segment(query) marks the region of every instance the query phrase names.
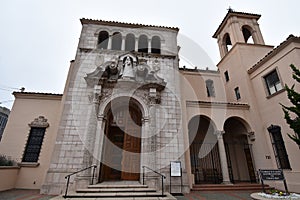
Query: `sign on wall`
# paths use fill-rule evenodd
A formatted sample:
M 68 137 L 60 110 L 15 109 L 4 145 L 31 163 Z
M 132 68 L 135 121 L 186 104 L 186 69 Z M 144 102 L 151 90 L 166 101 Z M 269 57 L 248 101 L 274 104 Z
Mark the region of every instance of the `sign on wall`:
M 171 161 L 170 167 L 171 169 L 171 177 L 181 177 L 181 162 L 179 161 Z

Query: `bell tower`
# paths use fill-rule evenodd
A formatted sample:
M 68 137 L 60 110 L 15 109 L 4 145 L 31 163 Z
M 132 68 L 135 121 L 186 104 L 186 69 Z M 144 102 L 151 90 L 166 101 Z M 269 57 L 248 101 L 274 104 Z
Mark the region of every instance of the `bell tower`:
M 229 8 L 227 14 L 212 37 L 217 39 L 220 53 L 222 59 L 229 51 L 232 47 L 238 43 L 251 43 L 256 44 L 265 45 L 259 26 L 258 21 L 261 15 L 240 12 L 236 12 Z

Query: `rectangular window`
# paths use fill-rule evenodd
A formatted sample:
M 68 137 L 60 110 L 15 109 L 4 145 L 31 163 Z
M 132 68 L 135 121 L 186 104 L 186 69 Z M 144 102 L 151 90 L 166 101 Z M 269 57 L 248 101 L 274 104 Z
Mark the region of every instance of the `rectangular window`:
M 226 82 L 230 81 L 229 80 L 229 76 L 228 71 L 225 71 L 224 74 Z
M 233 90 L 235 91 L 236 98 L 238 101 L 241 97 L 239 89 L 239 87 L 237 87 Z
M 205 83 L 206 83 L 207 95 L 209 97 L 215 97 L 215 94 L 214 85 L 213 81 L 209 79 L 210 80 L 206 80 Z
M 273 71 L 264 77 L 267 89 L 268 89 L 268 94 L 271 95 L 277 92 L 282 89 L 282 85 L 280 81 L 276 70 Z
M 268 131 L 269 131 L 273 148 L 276 161 L 279 169 L 291 169 L 291 168 L 288 157 L 284 142 L 282 136 L 281 131 L 281 127 L 276 125 L 270 125 L 272 126 L 268 127 Z
M 30 131 L 30 132 L 27 143 L 22 161 L 23 162 L 37 162 L 38 160 L 42 144 L 46 128 L 32 127 Z

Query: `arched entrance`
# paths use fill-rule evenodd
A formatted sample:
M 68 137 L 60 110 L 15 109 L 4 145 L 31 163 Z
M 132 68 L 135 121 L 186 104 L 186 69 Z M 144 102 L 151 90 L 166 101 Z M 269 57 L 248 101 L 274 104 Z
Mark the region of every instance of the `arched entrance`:
M 118 101 L 114 103 L 110 103 L 109 108 L 106 115 L 105 136 L 103 142 L 102 159 L 99 180 L 100 182 L 104 181 L 131 180 L 139 180 L 140 176 L 140 161 L 141 143 L 142 113 L 141 111 L 134 101 L 127 99 L 129 101 Z
M 210 183 L 214 183 L 214 184 L 222 182 L 222 172 L 220 162 L 219 152 L 217 140 L 215 133 L 215 127 L 213 123 L 208 117 L 202 116 L 195 116 L 190 120 L 188 125 L 189 131 L 190 150 L 190 154 L 191 166 L 192 174 L 194 174 L 195 184 Z
M 225 145 L 230 180 L 232 183 L 241 182 L 256 182 L 256 178 L 254 166 L 253 164 L 251 144 L 249 144 L 247 136 L 248 132 L 247 129 L 248 125 L 243 119 L 236 117 L 231 117 L 225 121 L 224 128 L 225 133 L 223 137 Z

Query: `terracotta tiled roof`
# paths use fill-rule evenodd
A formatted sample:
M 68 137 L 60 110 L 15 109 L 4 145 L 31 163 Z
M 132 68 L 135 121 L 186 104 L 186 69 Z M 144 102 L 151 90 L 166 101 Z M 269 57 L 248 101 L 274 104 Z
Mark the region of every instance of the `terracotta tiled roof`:
M 248 70 L 248 74 L 250 74 L 256 70 L 256 69 L 267 61 L 272 57 L 275 55 L 285 47 L 292 42 L 296 42 L 296 41 L 300 43 L 300 37 L 297 37 L 291 34 L 291 35 L 287 36 L 289 37 L 279 45 L 272 50 L 267 54 L 253 66 Z
M 248 17 L 254 18 L 258 20 L 261 16 L 262 15 L 249 13 L 242 12 L 238 12 L 234 11 L 231 9 L 229 9 L 228 12 L 224 18 L 214 34 L 213 33 L 213 38 L 217 38 L 217 36 L 222 28 L 224 27 L 225 23 L 228 19 L 229 17 L 234 16 L 243 17 L 250 18 Z
M 152 25 L 148 25 L 132 23 L 127 23 L 114 21 L 96 20 L 92 19 L 88 19 L 82 18 L 80 20 L 82 24 L 96 24 L 103 25 L 124 27 L 133 28 L 139 28 L 148 27 L 157 28 L 168 29 L 173 30 L 178 32 L 179 30 L 179 28 L 175 27 L 158 26 Z

